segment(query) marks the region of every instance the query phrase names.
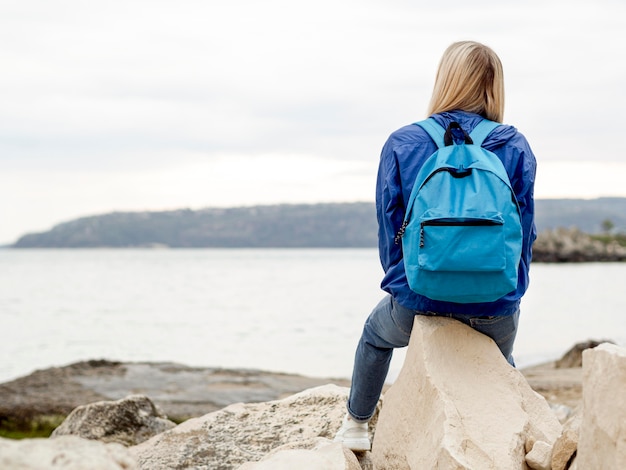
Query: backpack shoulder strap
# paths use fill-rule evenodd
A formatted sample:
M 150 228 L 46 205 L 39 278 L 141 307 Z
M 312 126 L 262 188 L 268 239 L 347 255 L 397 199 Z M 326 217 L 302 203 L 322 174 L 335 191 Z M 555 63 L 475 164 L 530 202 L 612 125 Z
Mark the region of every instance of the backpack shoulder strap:
M 439 149 L 445 147 L 444 140 L 445 129 L 440 125 L 432 118 L 427 118 L 429 119 L 414 123 L 421 127 L 426 131 L 436 144 Z
M 476 145 L 481 146 L 486 138 L 496 127 L 500 126 L 500 124 L 496 122 L 484 119 L 471 131 L 470 136 L 475 146 Z

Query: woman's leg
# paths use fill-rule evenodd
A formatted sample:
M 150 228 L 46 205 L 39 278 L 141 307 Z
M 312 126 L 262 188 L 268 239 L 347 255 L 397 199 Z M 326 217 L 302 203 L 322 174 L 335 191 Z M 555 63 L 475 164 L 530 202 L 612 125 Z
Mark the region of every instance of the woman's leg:
M 390 296 L 386 296 L 373 310 L 365 323 L 362 335 L 358 344 L 356 352 L 350 393 L 347 405 L 350 416 L 357 422 L 364 422 L 369 420 L 374 413 L 387 375 L 394 348 L 407 346 L 410 338 L 415 312 L 398 305 Z

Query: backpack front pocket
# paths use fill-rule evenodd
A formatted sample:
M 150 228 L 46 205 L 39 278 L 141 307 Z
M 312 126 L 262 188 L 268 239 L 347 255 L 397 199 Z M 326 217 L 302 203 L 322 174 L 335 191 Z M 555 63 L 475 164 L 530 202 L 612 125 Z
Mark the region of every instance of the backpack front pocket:
M 492 217 L 480 218 L 435 218 L 423 219 L 420 223 L 420 238 L 418 260 L 419 268 L 430 271 L 467 271 L 486 272 L 501 271 L 506 268 L 506 259 L 504 225 L 502 217 L 498 215 Z

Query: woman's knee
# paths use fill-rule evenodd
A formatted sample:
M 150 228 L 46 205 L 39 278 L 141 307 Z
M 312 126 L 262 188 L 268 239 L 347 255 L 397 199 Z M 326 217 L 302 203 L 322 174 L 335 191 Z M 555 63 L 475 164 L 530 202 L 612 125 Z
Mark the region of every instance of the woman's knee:
M 382 348 L 395 348 L 407 346 L 409 340 L 413 322 L 414 314 L 413 312 L 400 306 L 388 295 L 374 309 L 366 322 L 364 329 L 364 334 L 370 344 Z

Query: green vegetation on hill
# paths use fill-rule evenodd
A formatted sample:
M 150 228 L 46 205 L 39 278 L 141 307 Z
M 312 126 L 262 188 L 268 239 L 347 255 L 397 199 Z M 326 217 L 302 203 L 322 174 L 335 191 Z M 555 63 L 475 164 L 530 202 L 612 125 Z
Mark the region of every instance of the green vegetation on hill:
M 605 244 L 608 244 L 614 242 L 623 247 L 626 247 L 626 234 L 619 234 L 611 235 L 603 234 L 601 235 L 592 235 L 591 238 L 595 240 L 599 241 Z

